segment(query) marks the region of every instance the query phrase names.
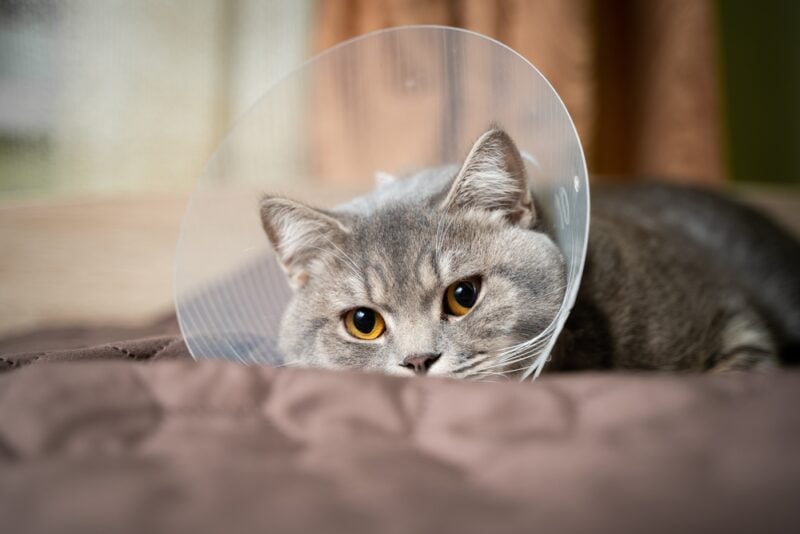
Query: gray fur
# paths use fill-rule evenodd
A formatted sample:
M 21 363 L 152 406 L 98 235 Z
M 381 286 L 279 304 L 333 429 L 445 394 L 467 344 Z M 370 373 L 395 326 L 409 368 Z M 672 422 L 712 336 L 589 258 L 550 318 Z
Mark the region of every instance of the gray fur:
M 497 358 L 506 349 L 532 338 L 549 325 L 561 303 L 565 283 L 563 258 L 550 237 L 537 230 L 537 216 L 518 151 L 504 131 L 490 130 L 477 141 L 461 168 L 433 169 L 406 179 L 385 181 L 374 191 L 332 211 L 323 212 L 286 199 L 267 197 L 262 202 L 263 225 L 296 289 L 281 324 L 280 347 L 291 363 L 332 368 L 355 368 L 405 375 L 414 373 L 402 364 L 408 355 L 440 354 L 428 374 L 480 378 L 515 375 L 530 363 L 524 360 L 500 367 Z M 748 267 L 761 246 L 753 236 L 726 236 L 738 246 L 711 241 L 731 216 L 696 216 L 709 210 L 717 214 L 733 205 L 710 194 L 705 201 L 694 197 L 705 194 L 679 188 L 643 187 L 593 192 L 593 212 L 587 264 L 578 299 L 546 370 L 614 368 L 678 370 L 726 370 L 770 366 L 786 343 L 795 343 L 800 310 L 800 284 L 789 274 L 800 249 L 791 239 L 770 251 L 763 264 L 773 264 L 771 273 L 751 274 L 749 286 L 731 265 Z M 443 294 L 449 284 L 472 275 L 482 278 L 481 294 L 471 312 L 461 318 L 443 314 Z M 361 341 L 346 333 L 342 316 L 356 307 L 369 307 L 383 315 L 387 330 L 377 340 Z M 778 303 L 752 297 L 758 278 L 768 280 L 770 295 L 781 295 Z M 737 251 L 738 259 L 727 261 L 725 252 Z M 768 230 L 781 232 L 762 220 Z
M 294 282 L 295 292 L 281 324 L 280 346 L 291 362 L 330 368 L 356 368 L 408 375 L 413 372 L 401 364 L 407 356 L 418 354 L 442 354 L 429 371 L 429 375 L 472 376 L 505 371 L 493 365 L 499 352 L 524 341 L 546 328 L 560 307 L 564 288 L 563 257 L 548 235 L 531 229 L 536 219 L 522 163 L 512 142 L 502 131 L 489 131 L 478 141 L 463 167 L 426 172 L 404 180 L 386 181 L 371 193 L 326 214 L 284 199 L 267 196 L 262 203 L 262 215 L 266 231 Z M 453 282 L 475 275 L 482 277 L 480 297 L 471 312 L 462 318 L 444 315 L 442 302 L 445 289 Z M 386 333 L 374 341 L 361 341 L 347 334 L 341 317 L 349 310 L 363 306 L 378 310 L 386 321 Z M 492 161 L 494 182 L 489 183 L 479 165 Z M 318 236 L 304 235 L 313 226 L 329 245 L 322 245 Z
M 774 366 L 781 357 L 791 360 L 800 340 L 800 247 L 794 238 L 759 213 L 714 193 L 696 189 L 658 184 L 593 188 L 591 228 L 587 261 L 577 301 L 548 369 L 587 369 L 612 368 L 692 371 L 761 368 Z

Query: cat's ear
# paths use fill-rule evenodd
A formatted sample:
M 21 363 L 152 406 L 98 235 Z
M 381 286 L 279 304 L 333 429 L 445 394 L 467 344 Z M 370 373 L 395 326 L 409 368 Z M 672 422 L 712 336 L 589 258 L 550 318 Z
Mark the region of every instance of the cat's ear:
M 530 227 L 535 223 L 536 213 L 529 189 L 524 164 L 518 149 L 508 134 L 503 130 L 493 128 L 484 133 L 474 144 L 455 178 L 443 204 L 443 209 L 475 209 L 499 215 L 515 225 Z
M 295 288 L 301 287 L 308 281 L 308 267 L 311 261 L 327 254 L 335 254 L 336 249 L 346 237 L 348 230 L 341 222 L 332 216 L 298 202 L 279 197 L 264 196 L 260 205 L 262 225 L 284 269 L 288 274 L 291 285 Z

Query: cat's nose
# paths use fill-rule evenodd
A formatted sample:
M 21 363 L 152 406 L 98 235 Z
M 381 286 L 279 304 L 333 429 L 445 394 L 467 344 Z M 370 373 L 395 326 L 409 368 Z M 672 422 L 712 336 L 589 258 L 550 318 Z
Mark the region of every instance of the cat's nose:
M 427 354 L 416 354 L 407 356 L 400 365 L 413 370 L 416 374 L 421 375 L 426 374 L 435 362 L 440 358 L 441 354 L 434 354 L 431 353 Z

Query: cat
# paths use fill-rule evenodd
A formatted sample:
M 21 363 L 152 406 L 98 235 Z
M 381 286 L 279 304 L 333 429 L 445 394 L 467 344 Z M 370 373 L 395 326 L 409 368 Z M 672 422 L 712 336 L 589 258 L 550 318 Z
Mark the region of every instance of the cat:
M 331 211 L 320 210 L 286 198 L 265 195 L 260 206 L 262 224 L 294 291 L 280 325 L 279 346 L 289 363 L 339 369 L 360 369 L 398 375 L 431 375 L 478 379 L 521 377 L 531 364 L 530 356 L 514 349 L 544 330 L 559 310 L 565 291 L 565 260 L 547 231 L 527 179 L 524 163 L 510 135 L 494 126 L 477 139 L 460 168 L 432 169 L 402 180 L 386 180 L 375 190 Z M 592 211 L 586 266 L 576 302 L 544 370 L 617 369 L 687 371 L 724 371 L 775 367 L 781 353 L 796 353 L 800 332 L 800 244 L 762 215 L 713 193 L 663 184 L 592 189 Z

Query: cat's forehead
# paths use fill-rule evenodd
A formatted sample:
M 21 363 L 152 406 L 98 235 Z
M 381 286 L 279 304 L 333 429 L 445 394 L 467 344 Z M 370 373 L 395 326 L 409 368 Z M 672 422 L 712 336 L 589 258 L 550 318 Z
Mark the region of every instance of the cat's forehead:
M 349 239 L 349 246 L 360 253 L 379 259 L 387 259 L 392 258 L 399 261 L 408 261 L 414 259 L 420 251 L 428 249 L 437 232 L 436 228 L 439 217 L 430 210 L 399 206 L 391 209 L 382 210 L 360 218 L 352 224 Z
M 363 217 L 354 223 L 346 245 L 347 254 L 355 260 L 361 273 L 362 277 L 348 276 L 346 282 L 349 290 L 374 302 L 397 302 L 413 296 L 415 302 L 425 302 L 430 294 L 438 295 L 443 285 L 451 283 L 454 279 L 478 273 L 487 266 L 486 247 L 482 239 L 476 239 L 476 230 L 471 228 L 470 221 L 444 217 L 441 213 L 423 209 L 407 209 L 397 208 Z
M 364 217 L 355 225 L 349 239 L 348 248 L 354 257 L 358 258 L 367 279 L 373 287 L 383 288 L 384 292 L 397 291 L 413 292 L 416 288 L 433 286 L 439 282 L 435 243 L 436 237 L 436 218 L 422 210 L 412 210 L 394 209 Z

